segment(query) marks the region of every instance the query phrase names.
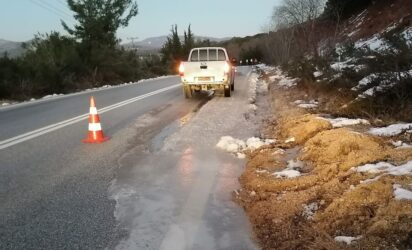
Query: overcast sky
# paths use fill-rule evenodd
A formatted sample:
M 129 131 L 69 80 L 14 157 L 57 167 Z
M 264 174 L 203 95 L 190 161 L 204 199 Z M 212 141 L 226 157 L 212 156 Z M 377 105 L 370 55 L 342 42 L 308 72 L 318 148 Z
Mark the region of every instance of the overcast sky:
M 274 6 L 282 0 L 202 0 L 137 0 L 139 7 L 139 14 L 131 20 L 129 27 L 118 31 L 118 36 L 124 41 L 131 37 L 137 37 L 141 40 L 148 37 L 167 35 L 172 24 L 177 24 L 180 32 L 191 23 L 192 29 L 196 35 L 216 37 L 221 38 L 225 37 L 253 35 L 263 31 L 264 27 L 269 21 Z M 52 30 L 63 31 L 60 22 L 61 18 L 69 24 L 74 23 L 71 13 L 64 0 L 0 0 L 0 38 L 15 41 L 25 41 L 31 39 L 37 32 L 44 33 Z

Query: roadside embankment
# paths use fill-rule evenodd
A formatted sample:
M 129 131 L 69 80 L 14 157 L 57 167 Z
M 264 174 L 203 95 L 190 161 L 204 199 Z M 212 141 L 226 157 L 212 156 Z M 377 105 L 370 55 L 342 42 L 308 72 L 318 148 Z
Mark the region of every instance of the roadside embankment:
M 317 107 L 328 100 L 307 100 L 307 95 L 294 87 L 293 79 L 288 79 L 279 69 L 261 66 L 262 74 L 258 80 L 269 83 L 272 114 L 262 132 L 263 136 L 274 140 L 256 149 L 245 149 L 247 164 L 245 171 L 240 178 L 242 189 L 236 191 L 234 197 L 245 209 L 253 226 L 256 236 L 263 249 L 412 249 L 412 148 L 407 140 L 412 132 L 412 125 L 402 123 L 382 128 L 373 128 L 370 122 L 363 119 L 335 118 L 328 114 L 321 113 Z

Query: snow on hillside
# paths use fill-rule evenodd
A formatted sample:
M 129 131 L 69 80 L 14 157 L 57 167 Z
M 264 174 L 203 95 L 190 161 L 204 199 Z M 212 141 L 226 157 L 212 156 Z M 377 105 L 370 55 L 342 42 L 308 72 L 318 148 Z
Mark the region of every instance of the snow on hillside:
M 400 51 L 388 42 L 384 37 L 389 32 L 394 32 L 395 29 L 401 29 L 398 33 L 399 39 L 405 39 L 408 45 L 412 47 L 412 27 L 403 28 L 403 30 L 399 27 L 400 23 L 393 23 L 381 31 L 376 33 L 370 37 L 352 41 L 354 45 L 353 49 L 358 51 L 359 55 L 355 54 L 351 56 L 345 55 L 345 48 L 347 41 L 344 43 L 337 44 L 335 51 L 339 56 L 339 60 L 331 63 L 330 68 L 337 72 L 334 79 L 342 77 L 342 72 L 346 70 L 352 70 L 360 74 L 364 74 L 364 72 L 370 72 L 358 81 L 357 85 L 352 88 L 352 91 L 358 92 L 357 100 L 375 96 L 376 94 L 385 92 L 393 88 L 398 84 L 406 79 L 412 78 L 412 69 L 386 72 L 382 66 L 380 72 L 372 69 L 364 62 L 368 60 L 372 62 L 377 56 L 384 57 L 384 55 L 400 56 Z M 352 21 L 354 26 L 352 28 L 356 30 L 362 23 L 365 19 L 365 11 Z M 346 28 L 346 32 L 350 32 L 350 30 Z
M 384 34 L 392 30 L 396 27 L 396 24 L 393 24 L 381 32 L 367 39 L 363 39 L 356 42 L 355 45 L 356 48 L 368 48 L 375 51 L 379 51 L 388 48 L 388 45 L 382 37 Z M 412 27 L 407 27 L 404 31 L 400 33 L 400 36 L 407 40 L 409 44 L 412 44 Z
M 365 77 L 359 81 L 358 85 L 352 88 L 353 91 L 358 91 L 366 87 L 376 81 L 380 81 L 379 85 L 368 88 L 361 93 L 358 97 L 361 98 L 365 98 L 369 96 L 373 96 L 379 92 L 383 92 L 390 89 L 396 85 L 403 79 L 408 77 L 412 77 L 412 69 L 408 71 L 396 72 L 374 73 L 369 75 Z

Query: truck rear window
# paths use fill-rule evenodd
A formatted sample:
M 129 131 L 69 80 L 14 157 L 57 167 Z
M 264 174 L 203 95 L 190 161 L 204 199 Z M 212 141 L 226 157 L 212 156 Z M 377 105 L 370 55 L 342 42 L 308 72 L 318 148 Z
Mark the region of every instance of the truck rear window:
M 198 50 L 194 50 L 191 55 L 190 57 L 190 61 L 194 62 L 203 61 L 226 61 L 227 59 L 224 50 L 220 49 L 200 49 Z

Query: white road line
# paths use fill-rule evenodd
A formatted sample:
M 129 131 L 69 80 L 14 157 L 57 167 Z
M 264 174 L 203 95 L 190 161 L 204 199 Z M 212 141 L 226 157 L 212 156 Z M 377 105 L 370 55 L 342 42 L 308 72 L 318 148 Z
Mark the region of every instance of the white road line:
M 73 93 L 61 95 L 54 97 L 43 99 L 43 98 L 32 101 L 25 101 L 20 103 L 12 104 L 5 106 L 0 106 L 0 110 L 5 110 L 12 109 L 29 105 L 42 103 L 45 102 L 54 101 L 60 99 L 68 98 L 74 96 L 90 94 L 97 92 L 112 90 L 118 88 L 126 87 L 135 86 L 139 84 L 145 84 L 145 83 L 157 80 L 161 80 L 171 78 L 179 77 L 180 76 L 171 75 L 170 76 L 166 76 L 150 79 L 144 79 L 130 84 L 122 85 L 124 84 L 119 85 L 115 85 L 110 87 L 104 88 L 93 89 L 89 90 L 85 90 Z
M 89 113 L 87 113 L 67 120 L 50 125 L 34 130 L 30 132 L 7 139 L 0 142 L 0 150 L 4 149 L 9 147 L 20 143 L 40 136 L 51 132 L 67 126 L 81 121 L 88 118 Z M 149 97 L 181 86 L 181 84 L 176 84 L 169 87 L 163 88 L 146 94 L 129 99 L 100 109 L 99 112 L 101 114 L 109 111 L 132 103 Z

